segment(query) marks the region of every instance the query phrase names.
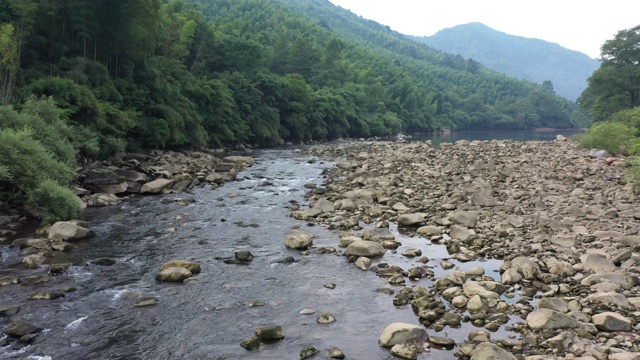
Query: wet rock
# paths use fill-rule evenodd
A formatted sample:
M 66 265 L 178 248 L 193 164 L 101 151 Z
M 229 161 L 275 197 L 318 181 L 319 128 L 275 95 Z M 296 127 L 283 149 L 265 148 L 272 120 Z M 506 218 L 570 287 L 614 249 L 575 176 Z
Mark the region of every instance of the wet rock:
M 318 315 L 317 322 L 317 323 L 321 324 L 325 324 L 332 323 L 336 321 L 336 319 L 333 314 L 327 313 L 319 316 Z
M 498 299 L 501 297 L 498 293 L 488 290 L 484 287 L 482 283 L 474 281 L 466 281 L 463 286 L 464 293 L 467 297 L 471 297 L 475 295 L 479 295 L 481 297 L 485 299 Z
M 301 315 L 311 315 L 316 313 L 316 310 L 309 308 L 304 308 L 306 309 L 302 309 L 299 313 Z
M 60 241 L 69 242 L 77 241 L 93 237 L 95 234 L 92 230 L 88 228 L 88 223 L 81 221 L 65 221 L 54 223 L 51 227 L 48 234 L 48 239 L 54 242 Z
M 99 258 L 97 259 L 91 260 L 91 263 L 95 265 L 106 266 L 110 266 L 115 264 L 116 262 L 116 260 L 115 259 L 107 258 Z
M 267 305 L 264 302 L 256 300 L 251 300 L 253 301 L 245 301 L 244 304 L 245 306 L 250 307 L 259 307 Z
M 475 347 L 472 352 L 471 360 L 515 360 L 517 359 L 514 355 L 503 349 L 497 345 L 490 342 L 484 342 Z
M 318 354 L 319 352 L 316 348 L 311 346 L 306 346 L 308 347 L 305 347 L 300 350 L 299 359 L 302 360 L 308 359 Z
M 21 318 L 12 318 L 8 327 L 4 331 L 7 335 L 15 338 L 19 338 L 23 336 L 40 332 L 43 329 Z
M 574 318 L 554 310 L 544 308 L 533 311 L 527 315 L 526 322 L 529 327 L 533 329 L 557 329 L 576 328 L 580 325 Z
M 449 234 L 452 239 L 456 239 L 465 242 L 471 239 L 476 235 L 475 232 L 462 226 L 458 225 L 452 225 L 449 230 Z
M 345 354 L 337 347 L 331 347 L 328 351 L 329 358 L 334 359 L 343 359 L 345 358 Z
M 593 324 L 600 330 L 609 332 L 610 331 L 630 331 L 632 322 L 631 320 L 617 313 L 613 312 L 602 312 L 604 313 L 597 314 L 592 317 Z
M 328 284 L 324 284 L 323 287 L 330 289 L 334 289 L 336 288 L 336 284 L 334 283 L 326 283 Z
M 183 268 L 187 270 L 192 274 L 196 274 L 200 273 L 201 269 L 200 265 L 196 262 L 185 260 L 172 260 L 163 264 L 160 269 L 164 270 L 168 268 L 176 267 Z
M 252 350 L 256 350 L 260 348 L 261 344 L 260 338 L 257 336 L 252 336 L 250 337 L 245 339 L 241 341 L 240 346 L 247 350 L 251 351 Z
M 390 352 L 396 357 L 403 359 L 413 360 L 417 359 L 418 355 L 418 349 L 416 345 L 407 343 L 400 344 L 396 344 L 392 346 Z
M 368 270 L 371 266 L 372 262 L 369 258 L 364 256 L 360 256 L 355 262 L 355 266 L 362 270 Z
M 362 234 L 362 239 L 377 242 L 382 242 L 388 240 L 395 240 L 395 237 L 388 228 L 374 228 L 365 230 Z
M 568 313 L 569 309 L 568 303 L 564 300 L 559 298 L 554 298 L 546 297 L 541 299 L 538 303 L 538 308 L 544 308 L 549 309 L 563 313 Z
M 37 268 L 43 265 L 47 260 L 43 255 L 37 254 L 32 254 L 34 255 L 29 255 L 27 256 L 22 259 L 22 263 L 29 268 Z
M 595 273 L 610 272 L 616 269 L 615 264 L 609 259 L 599 254 L 591 253 L 593 254 L 587 254 L 581 257 L 582 264 L 585 270 L 589 270 Z
M 275 341 L 280 340 L 285 338 L 285 332 L 281 326 L 271 325 L 272 326 L 267 326 L 255 329 L 256 336 L 262 341 Z
M 385 328 L 382 332 L 378 340 L 378 344 L 383 347 L 391 347 L 397 344 L 402 344 L 417 340 L 426 340 L 428 336 L 425 328 L 421 326 L 404 323 L 393 323 Z
M 249 251 L 236 251 L 235 254 L 235 259 L 239 261 L 240 262 L 251 262 L 254 258 L 253 254 Z
M 140 194 L 156 194 L 160 193 L 167 187 L 173 183 L 173 180 L 161 178 L 159 178 L 152 181 L 143 184 L 140 190 Z
M 30 294 L 28 297 L 29 300 L 54 300 L 66 296 L 61 292 L 37 292 L 39 293 Z
M 271 262 L 273 264 L 291 264 L 296 262 L 295 258 L 292 256 L 288 256 L 283 258 L 277 259 Z
M 139 299 L 138 299 L 134 305 L 134 307 L 146 307 L 155 305 L 159 303 L 160 302 L 158 298 L 154 297 L 143 297 Z
M 386 251 L 380 243 L 372 241 L 359 241 L 351 244 L 344 250 L 344 255 L 349 256 L 362 256 L 371 258 L 374 257 L 383 256 Z
M 192 276 L 192 272 L 185 268 L 181 267 L 166 267 L 159 272 L 156 276 L 156 281 L 167 282 L 182 282 Z
M 5 317 L 11 317 L 19 312 L 21 308 L 19 305 L 8 305 L 4 306 L 0 306 L 0 316 Z
M 402 252 L 403 257 L 404 256 L 409 257 L 417 257 L 422 255 L 422 251 L 419 249 L 408 249 Z
M 629 308 L 630 304 L 626 297 L 619 293 L 611 291 L 612 292 L 603 292 L 589 295 L 585 300 L 592 303 L 602 304 L 610 306 L 615 306 L 621 308 Z
M 290 249 L 302 250 L 306 250 L 312 245 L 314 236 L 313 234 L 305 231 L 295 230 L 285 237 L 285 246 Z
M 416 231 L 417 234 L 424 237 L 428 237 L 437 236 L 442 234 L 442 230 L 440 227 L 434 226 L 423 226 L 419 228 Z
M 429 340 L 432 344 L 439 346 L 448 347 L 452 347 L 456 344 L 455 340 L 451 339 L 451 338 L 435 336 L 431 336 L 430 335 Z

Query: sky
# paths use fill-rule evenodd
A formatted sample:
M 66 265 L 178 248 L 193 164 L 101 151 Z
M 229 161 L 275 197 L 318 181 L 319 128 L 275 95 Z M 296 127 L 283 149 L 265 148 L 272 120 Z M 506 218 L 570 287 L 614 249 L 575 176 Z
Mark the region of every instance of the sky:
M 430 36 L 442 29 L 473 22 L 480 22 L 496 30 L 512 35 L 540 39 L 558 44 L 566 48 L 582 52 L 593 58 L 599 58 L 600 48 L 605 41 L 612 39 L 619 30 L 627 29 L 640 25 L 640 3 L 635 0 L 615 0 L 599 1 L 577 0 L 329 0 L 334 4 L 349 10 L 356 14 L 388 26 L 401 33 L 419 36 Z

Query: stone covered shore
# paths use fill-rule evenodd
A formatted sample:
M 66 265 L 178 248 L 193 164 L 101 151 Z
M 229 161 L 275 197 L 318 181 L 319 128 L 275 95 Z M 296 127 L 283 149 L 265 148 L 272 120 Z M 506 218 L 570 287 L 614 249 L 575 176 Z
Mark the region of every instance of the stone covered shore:
M 303 151 L 338 163 L 326 173 L 326 181 L 319 187 L 309 186 L 309 206 L 292 206 L 292 216 L 296 219 L 320 223 L 343 231 L 337 243 L 356 267 L 388 278 L 393 290 L 393 305 L 410 305 L 428 332 L 404 324 L 395 324 L 385 331 L 387 339 L 380 339 L 380 345 L 390 348 L 392 354 L 402 358 L 415 358 L 431 346 L 448 347 L 457 358 L 470 359 L 635 359 L 640 358 L 640 290 L 638 286 L 640 270 L 639 202 L 632 186 L 624 181 L 624 160 L 577 148 L 573 142 L 459 141 L 434 148 L 428 143 L 359 143 L 317 146 Z M 491 258 L 504 260 L 497 282 L 480 267 L 460 272 L 449 260 L 438 264 L 429 261 L 429 243 L 445 243 L 452 259 L 462 262 Z M 387 227 L 396 222 L 404 233 L 424 238 L 424 247 L 404 251 L 402 255 L 414 260 L 411 269 L 386 264 L 385 254 L 401 246 Z M 475 326 L 466 339 L 449 339 L 438 331 L 470 322 Z M 519 333 L 508 340 L 492 340 L 492 334 L 501 328 Z M 434 276 L 433 267 L 451 268 L 442 279 Z

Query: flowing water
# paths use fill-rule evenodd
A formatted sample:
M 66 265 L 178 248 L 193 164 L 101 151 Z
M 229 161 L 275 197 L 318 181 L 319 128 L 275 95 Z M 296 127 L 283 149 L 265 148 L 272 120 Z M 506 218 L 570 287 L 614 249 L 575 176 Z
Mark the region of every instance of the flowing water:
M 22 307 L 19 316 L 45 328 L 32 345 L 24 346 L 0 338 L 0 359 L 297 359 L 301 348 L 312 345 L 321 351 L 317 358 L 326 358 L 326 349 L 337 345 L 350 359 L 378 359 L 393 358 L 376 344 L 380 332 L 392 322 L 420 323 L 410 306 L 394 307 L 391 296 L 374 291 L 379 288 L 392 287 L 371 271 L 361 271 L 338 254 L 303 254 L 284 248 L 283 239 L 293 229 L 299 227 L 315 234 L 314 247 L 338 246 L 338 233 L 289 218 L 288 206 L 296 201 L 305 206 L 305 183 L 322 183 L 321 171 L 333 164 L 297 155 L 289 150 L 266 150 L 256 153 L 257 164 L 240 174 L 238 180 L 217 189 L 197 188 L 191 194 L 134 197 L 115 207 L 87 209 L 85 217 L 98 236 L 79 245 L 78 249 L 53 261 L 72 264 L 65 273 L 57 276 L 47 275 L 47 268 L 24 270 L 18 248 L 1 246 L 0 276 L 19 276 L 23 283 L 0 287 L 0 305 L 18 304 Z M 437 264 L 450 256 L 443 245 L 431 245 L 424 239 L 402 235 L 393 227 L 394 232 L 403 245 L 396 254 L 388 254 L 383 260 L 407 269 L 415 262 L 399 255 L 405 248 L 421 248 L 439 277 L 445 273 Z M 158 283 L 155 278 L 161 264 L 172 259 L 198 260 L 203 270 L 195 280 L 184 284 Z M 260 350 L 250 352 L 239 346 L 240 341 L 253 335 L 256 328 L 271 324 L 282 325 L 287 338 L 274 344 L 263 344 Z M 497 277 L 501 261 L 483 260 L 462 264 L 450 259 L 462 270 L 473 266 L 484 266 L 488 275 Z M 249 250 L 256 258 L 248 265 L 226 264 L 221 259 L 231 257 L 239 250 Z M 56 291 L 76 289 L 55 300 L 25 300 L 33 292 Z M 471 324 L 465 329 L 448 329 L 435 335 L 464 340 Z M 433 349 L 419 359 L 451 359 L 453 352 Z M 135 301 L 144 296 L 156 297 L 160 303 L 149 307 L 134 307 Z M 316 317 L 324 313 L 332 313 L 338 321 L 330 324 L 317 324 Z M 113 266 L 93 265 L 89 260 L 106 257 L 117 260 Z M 291 264 L 273 264 L 275 260 L 293 255 L 298 262 Z M 185 206 L 178 205 L 175 200 L 193 197 L 196 201 Z M 318 310 L 314 315 L 299 315 L 303 307 Z M 261 301 L 265 306 L 247 307 L 249 301 Z M 406 284 L 428 286 L 430 279 Z M 503 331 L 491 336 L 497 338 L 511 335 Z M 336 283 L 336 289 L 324 288 L 326 283 Z M 0 317 L 0 327 L 7 323 Z

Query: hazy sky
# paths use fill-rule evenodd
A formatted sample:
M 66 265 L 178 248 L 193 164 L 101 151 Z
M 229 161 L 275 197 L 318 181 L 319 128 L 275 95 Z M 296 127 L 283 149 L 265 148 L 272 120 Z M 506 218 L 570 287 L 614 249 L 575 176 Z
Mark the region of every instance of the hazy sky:
M 564 47 L 582 52 L 593 58 L 599 57 L 601 45 L 607 40 L 612 39 L 619 30 L 631 28 L 640 25 L 640 4 L 633 0 L 586 1 L 582 0 L 539 0 L 535 1 L 511 0 L 329 0 L 333 3 L 347 9 L 363 17 L 389 26 L 394 30 L 405 34 L 430 36 L 442 29 L 472 22 L 480 22 L 496 30 L 513 35 L 540 39 L 559 44 Z

